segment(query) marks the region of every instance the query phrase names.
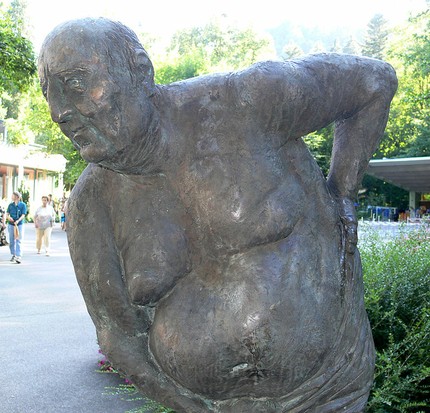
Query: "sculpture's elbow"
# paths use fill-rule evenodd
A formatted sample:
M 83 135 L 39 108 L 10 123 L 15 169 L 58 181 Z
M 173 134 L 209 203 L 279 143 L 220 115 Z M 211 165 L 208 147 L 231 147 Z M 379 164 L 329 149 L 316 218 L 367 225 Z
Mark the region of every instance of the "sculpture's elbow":
M 398 87 L 398 79 L 394 68 L 390 64 L 385 62 L 385 68 L 386 66 L 385 73 L 386 73 L 387 85 L 388 95 L 390 96 L 390 100 L 392 99 L 396 92 Z

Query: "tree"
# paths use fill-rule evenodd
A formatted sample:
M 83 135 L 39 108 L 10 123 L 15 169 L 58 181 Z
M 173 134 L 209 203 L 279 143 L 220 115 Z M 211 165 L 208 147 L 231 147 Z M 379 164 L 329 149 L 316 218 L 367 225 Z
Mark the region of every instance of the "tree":
M 385 49 L 385 58 L 395 67 L 399 81 L 398 90 L 391 104 L 390 115 L 384 136 L 375 156 L 377 158 L 384 158 L 426 156 L 430 156 L 430 110 L 429 106 L 430 86 L 429 66 L 428 62 L 430 58 L 430 12 L 427 10 L 410 19 L 405 25 L 398 27 L 394 30 L 390 40 Z M 382 205 L 390 205 L 405 208 L 409 207 L 408 192 L 370 176 L 366 176 L 363 181 L 363 186 L 366 190 L 365 197 L 379 200 Z
M 310 51 L 310 53 L 322 53 L 326 52 L 326 50 L 324 44 L 320 41 L 316 41 L 313 45 Z
M 352 36 L 351 35 L 347 42 L 344 46 L 343 49 L 343 53 L 357 55 L 361 55 L 361 49 L 358 43 L 354 37 Z
M 303 138 L 305 142 L 308 145 L 309 149 L 322 171 L 325 177 L 327 176 L 329 171 L 331 159 L 331 155 L 333 143 L 334 129 L 334 124 L 331 125 L 310 134 Z
M 362 50 L 362 55 L 375 58 L 381 60 L 385 58 L 385 51 L 387 43 L 388 35 L 388 31 L 386 27 L 387 22 L 381 14 L 377 14 L 369 21 L 367 28 L 367 33 L 365 37 L 364 44 Z
M 0 10 L 0 92 L 6 92 L 12 95 L 27 90 L 36 74 L 36 68 L 34 52 L 32 43 L 23 36 L 23 23 L 22 16 L 24 5 L 18 1 L 13 1 L 8 11 Z
M 399 87 L 391 106 L 391 113 L 384 138 L 379 151 L 381 156 L 391 157 L 396 156 L 429 156 L 430 124 L 430 107 L 429 103 L 430 95 L 430 10 L 427 10 L 410 19 L 406 26 L 399 28 L 395 31 L 392 43 L 387 51 L 387 55 L 396 70 L 399 81 Z
M 303 51 L 297 44 L 293 42 L 288 42 L 284 47 L 282 52 L 282 56 L 284 60 L 287 60 L 299 57 L 305 54 L 304 53 Z
M 208 70 L 208 66 L 200 50 L 193 50 L 181 56 L 173 57 L 168 57 L 156 64 L 155 77 L 156 84 L 166 84 L 185 79 L 191 78 L 207 72 Z
M 339 40 L 337 39 L 335 39 L 331 48 L 330 47 L 330 52 L 339 53 L 341 53 L 342 52 L 342 48 Z
M 405 49 L 401 56 L 404 63 L 404 67 L 408 74 L 410 81 L 405 85 L 406 87 L 404 94 L 407 99 L 410 114 L 413 115 L 415 130 L 415 135 L 404 152 L 406 156 L 430 156 L 430 150 L 429 146 L 430 138 L 430 39 L 430 9 L 410 21 L 416 24 L 416 31 L 412 35 L 413 42 Z
M 164 62 L 156 62 L 156 67 L 171 64 L 181 69 L 175 71 L 179 74 L 188 76 L 173 80 L 178 80 L 215 71 L 223 71 L 240 69 L 246 67 L 255 62 L 269 56 L 274 56 L 274 49 L 268 38 L 259 35 L 251 29 L 242 30 L 228 25 L 225 20 L 214 20 L 207 25 L 179 31 L 175 33 L 167 50 L 169 58 Z M 169 71 L 164 67 L 164 72 Z M 172 76 L 168 76 L 169 81 Z

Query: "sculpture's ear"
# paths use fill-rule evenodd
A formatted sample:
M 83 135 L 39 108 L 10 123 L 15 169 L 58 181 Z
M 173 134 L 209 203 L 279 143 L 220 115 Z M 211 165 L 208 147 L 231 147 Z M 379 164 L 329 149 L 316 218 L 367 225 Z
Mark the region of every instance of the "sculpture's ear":
M 140 49 L 136 51 L 136 64 L 138 73 L 138 77 L 143 83 L 146 93 L 148 97 L 154 95 L 155 91 L 154 73 L 154 69 L 151 61 L 149 57 L 145 51 Z

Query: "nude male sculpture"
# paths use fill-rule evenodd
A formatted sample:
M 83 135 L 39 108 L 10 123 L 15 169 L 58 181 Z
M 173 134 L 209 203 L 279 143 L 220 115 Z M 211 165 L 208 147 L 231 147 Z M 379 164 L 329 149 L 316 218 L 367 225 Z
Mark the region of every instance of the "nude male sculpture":
M 261 62 L 239 72 L 204 76 L 163 86 L 154 84 L 152 63 L 134 33 L 119 23 L 103 19 L 83 19 L 58 25 L 46 38 L 39 59 L 39 76 L 53 119 L 89 164 L 79 179 L 68 201 L 68 238 L 75 271 L 90 314 L 96 326 L 100 346 L 115 366 L 125 372 L 142 392 L 178 412 L 266 412 L 363 412 L 373 379 L 374 347 L 364 306 L 360 258 L 356 246 L 356 219 L 353 205 L 364 171 L 382 136 L 398 81 L 391 66 L 381 61 L 349 55 L 318 54 L 287 62 Z M 301 137 L 335 121 L 335 136 L 330 173 L 325 179 Z

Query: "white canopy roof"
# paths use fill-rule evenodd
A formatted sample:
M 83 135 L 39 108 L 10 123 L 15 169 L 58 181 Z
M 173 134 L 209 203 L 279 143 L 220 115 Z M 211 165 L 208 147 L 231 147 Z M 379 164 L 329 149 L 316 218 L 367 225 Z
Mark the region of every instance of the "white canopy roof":
M 375 159 L 371 160 L 366 173 L 384 181 L 387 182 L 411 192 L 430 193 L 430 157 L 417 157 L 413 158 L 383 159 Z

